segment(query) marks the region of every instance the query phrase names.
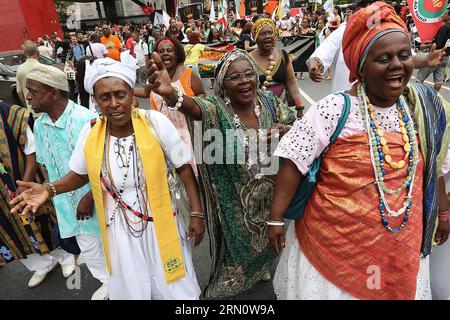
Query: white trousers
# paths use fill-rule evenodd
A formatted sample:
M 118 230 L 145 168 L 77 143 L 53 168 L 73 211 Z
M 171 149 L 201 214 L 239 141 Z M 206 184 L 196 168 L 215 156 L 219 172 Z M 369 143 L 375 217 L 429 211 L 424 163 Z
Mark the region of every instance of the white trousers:
M 92 235 L 81 234 L 75 236 L 79 247 L 84 258 L 87 266 L 93 277 L 105 284 L 107 283 L 107 272 L 105 258 L 102 244 L 101 237 Z
M 75 263 L 75 260 L 73 255 L 61 249 L 55 249 L 48 254 L 42 255 L 38 254 L 34 254 L 28 255 L 26 259 L 19 260 L 31 271 L 35 272 L 39 275 L 43 275 L 47 273 L 53 269 L 57 263 L 63 266 L 68 266 Z

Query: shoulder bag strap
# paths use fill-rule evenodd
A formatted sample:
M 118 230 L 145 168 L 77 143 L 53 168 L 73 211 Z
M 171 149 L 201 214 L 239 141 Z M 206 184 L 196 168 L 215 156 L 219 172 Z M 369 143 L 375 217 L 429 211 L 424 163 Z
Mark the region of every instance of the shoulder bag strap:
M 338 121 L 337 127 L 336 128 L 333 134 L 330 138 L 330 142 L 329 144 L 322 153 L 321 156 L 323 157 L 325 154 L 336 140 L 341 132 L 346 122 L 347 122 L 348 116 L 350 112 L 350 99 L 347 93 L 343 92 L 340 93 L 343 96 L 345 101 L 342 113 Z

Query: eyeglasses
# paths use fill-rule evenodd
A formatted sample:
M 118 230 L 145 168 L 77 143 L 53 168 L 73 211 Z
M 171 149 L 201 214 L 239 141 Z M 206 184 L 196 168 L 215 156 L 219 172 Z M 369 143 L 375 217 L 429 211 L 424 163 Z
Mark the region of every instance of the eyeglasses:
M 248 72 L 237 74 L 237 73 L 223 79 L 228 80 L 233 82 L 237 82 L 240 81 L 243 77 L 248 80 L 252 80 L 256 78 L 257 75 L 256 72 L 252 71 L 246 71 Z

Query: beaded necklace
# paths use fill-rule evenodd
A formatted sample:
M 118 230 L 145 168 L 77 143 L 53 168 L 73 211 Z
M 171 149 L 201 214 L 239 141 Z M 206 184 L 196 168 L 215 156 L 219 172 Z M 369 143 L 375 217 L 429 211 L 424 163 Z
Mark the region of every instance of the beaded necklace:
M 358 93 L 361 113 L 365 121 L 369 139 L 370 153 L 377 187 L 380 195 L 379 208 L 382 225 L 388 230 L 392 232 L 399 232 L 404 228 L 409 218 L 412 205 L 412 195 L 414 179 L 416 174 L 418 161 L 418 148 L 416 134 L 412 118 L 408 109 L 404 104 L 403 97 L 400 97 L 396 103 L 400 119 L 404 124 L 402 132 L 408 139 L 407 143 L 404 137 L 404 142 L 409 144 L 409 148 L 405 143 L 404 149 L 406 153 L 403 161 L 408 160 L 407 176 L 399 188 L 395 189 L 388 189 L 384 180 L 385 173 L 384 166 L 385 152 L 388 148 L 382 148 L 388 146 L 385 137 L 382 145 L 382 140 L 384 133 L 374 119 L 374 107 L 370 108 L 367 104 L 368 100 L 363 86 L 359 86 Z M 403 206 L 397 212 L 391 209 L 385 197 L 385 192 L 391 194 L 398 194 L 403 189 L 407 189 L 407 194 L 404 198 Z M 390 227 L 385 211 L 389 217 L 397 217 L 405 213 L 402 224 L 397 228 Z M 393 159 L 389 159 L 386 163 L 390 165 Z M 400 169 L 398 165 L 392 169 Z
M 268 56 L 269 62 L 269 64 L 267 69 L 265 73 L 266 77 L 261 89 L 265 91 L 269 85 L 271 80 L 272 80 L 272 73 L 274 68 L 276 64 L 275 59 L 273 52 Z
M 254 177 L 258 180 L 262 178 L 262 174 L 260 172 L 260 160 L 263 155 L 262 151 L 258 159 L 256 164 L 253 161 L 250 156 L 249 140 L 248 135 L 244 134 L 243 139 L 243 143 L 245 152 L 245 156 L 247 169 L 251 172 L 254 165 L 258 165 L 257 166 L 257 172 Z M 256 142 L 259 149 L 259 143 L 262 139 L 264 135 L 261 124 L 261 109 L 259 103 L 256 98 L 254 108 L 254 112 L 257 118 L 257 140 Z M 227 96 L 225 99 L 226 104 L 229 109 L 233 114 L 233 122 L 236 130 L 244 130 L 244 126 L 241 121 L 239 117 L 232 107 L 230 99 Z
M 121 211 L 128 229 L 131 235 L 137 238 L 142 236 L 148 225 L 148 222 L 154 220 L 149 216 L 146 204 L 145 196 L 140 187 L 142 185 L 140 179 L 140 171 L 138 163 L 137 150 L 135 147 L 135 136 L 133 134 L 124 165 L 122 167 L 118 164 L 123 174 L 123 178 L 119 188 L 115 185 L 112 175 L 112 171 L 110 165 L 110 135 L 108 131 L 105 146 L 105 151 L 104 162 L 101 179 L 102 184 L 114 200 L 116 205 L 106 226 L 110 226 L 114 220 L 116 212 Z M 136 200 L 130 205 L 125 202 L 122 198 L 122 196 L 130 169 L 132 169 L 135 177 L 137 173 L 137 181 L 135 181 L 134 186 L 136 190 Z M 128 210 L 141 220 L 136 222 L 130 220 L 125 210 Z M 140 212 L 132 208 L 137 202 L 140 208 Z M 134 224 L 141 224 L 141 229 L 139 230 L 132 226 Z M 144 205 L 140 202 L 140 197 L 143 197 L 144 201 Z M 109 185 L 105 178 L 105 176 L 108 177 Z M 122 148 L 118 148 L 119 153 Z M 133 161 L 130 160 L 133 155 Z
M 58 179 L 61 179 L 66 173 L 60 171 L 63 171 L 63 163 L 67 163 L 61 159 L 60 145 L 58 144 L 59 138 L 56 137 L 55 132 L 55 124 L 53 121 L 52 124 L 44 126 L 45 145 Z M 74 109 L 72 106 L 69 106 L 70 109 L 67 118 L 67 128 L 69 140 L 69 149 L 71 155 L 74 149 L 73 129 L 72 116 Z M 76 213 L 78 206 L 74 199 L 75 191 L 71 191 L 66 193 L 73 210 Z M 51 131 L 52 139 L 50 139 L 49 135 L 49 131 Z M 53 141 L 53 146 L 49 145 L 51 140 Z M 83 222 L 77 219 L 77 223 L 81 223 Z

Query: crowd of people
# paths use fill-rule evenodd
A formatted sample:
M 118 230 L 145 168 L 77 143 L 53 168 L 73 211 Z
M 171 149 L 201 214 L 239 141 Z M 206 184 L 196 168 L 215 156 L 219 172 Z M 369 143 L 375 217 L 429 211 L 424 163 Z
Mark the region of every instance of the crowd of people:
M 450 250 L 447 241 L 450 230 L 450 205 L 447 194 L 450 171 L 450 104 L 433 88 L 410 80 L 414 69 L 446 64 L 446 50 L 433 45 L 429 53 L 412 54 L 409 30 L 397 9 L 381 1 L 359 0 L 342 15 L 338 6 L 331 19 L 319 12 L 277 22 L 265 17 L 231 23 L 226 28 L 200 21 L 184 26 L 172 18 L 167 30 L 145 26 L 94 29 L 88 37 L 80 32 L 61 42 L 55 35 L 23 43 L 27 60 L 18 70 L 18 92 L 24 107 L 0 102 L 0 193 L 0 265 L 19 259 L 33 274 L 28 286 L 36 288 L 59 262 L 66 278 L 74 272 L 75 255 L 82 255 L 91 274 L 102 283 L 91 299 L 212 299 L 233 297 L 255 286 L 256 282 L 272 280 L 271 267 L 281 254 L 272 283 L 279 299 L 450 299 Z M 276 47 L 277 38 L 294 35 L 316 36 L 319 46 L 308 61 L 310 78 L 322 82 L 325 71 L 333 67 L 333 89 L 304 113 L 298 82 L 288 53 Z M 192 247 L 202 242 L 206 229 L 209 234 L 212 264 L 208 286 L 201 292 L 192 260 Z M 222 54 L 215 68 L 212 94 L 207 95 L 196 67 L 201 51 L 216 51 Z M 37 62 L 40 53 L 64 62 L 64 71 Z M 211 46 L 215 41 L 240 43 L 230 51 Z M 140 109 L 137 97 L 150 100 L 151 110 Z M 295 212 L 287 229 L 285 217 L 290 210 Z M 366 22 L 379 13 L 377 27 Z M 370 274 L 375 266 L 379 276 Z

